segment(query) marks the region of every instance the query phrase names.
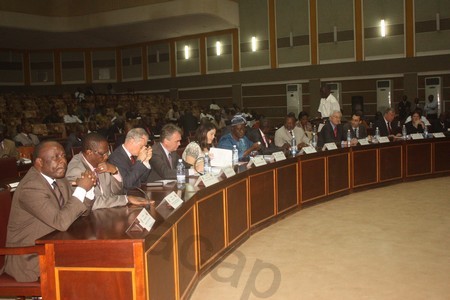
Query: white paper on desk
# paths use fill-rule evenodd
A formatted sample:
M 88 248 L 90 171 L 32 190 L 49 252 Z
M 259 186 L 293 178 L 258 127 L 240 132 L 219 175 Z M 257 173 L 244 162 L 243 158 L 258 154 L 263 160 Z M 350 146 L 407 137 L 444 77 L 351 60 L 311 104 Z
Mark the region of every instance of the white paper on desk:
M 144 207 L 137 217 L 137 219 L 139 222 L 140 226 L 141 226 L 148 231 L 150 231 L 155 222 L 155 220 L 148 212 Z
M 388 137 L 386 136 L 381 136 L 380 138 L 379 136 L 378 142 L 381 143 L 389 143 L 390 141 Z
M 225 167 L 232 166 L 232 150 L 217 148 L 212 147 L 209 151 L 211 159 L 211 166 L 216 167 Z
M 410 135 L 412 136 L 411 137 L 413 140 L 424 139 L 423 134 L 419 133 L 414 133 Z
M 368 139 L 366 138 L 362 139 L 358 139 L 358 143 L 361 145 L 369 145 Z
M 170 194 L 166 196 L 163 200 L 165 200 L 172 208 L 177 209 L 183 202 L 183 201 L 175 192 L 171 192 Z
M 277 152 L 275 152 L 272 154 L 275 161 L 281 161 L 286 159 L 286 157 L 284 153 L 285 152 L 279 151 Z
M 264 165 L 268 164 L 267 163 L 264 158 L 264 157 L 265 156 L 259 155 L 254 157 L 250 160 L 252 160 L 254 165 L 257 167 Z
M 324 126 L 323 122 L 322 124 L 321 122 L 318 127 L 318 128 L 317 132 L 321 132 L 321 131 Z
M 158 180 L 154 182 L 162 182 L 164 186 L 165 185 L 170 184 L 170 183 L 174 183 L 177 181 L 175 180 Z
M 325 143 L 324 146 L 325 146 L 327 150 L 336 150 L 337 148 L 336 144 L 334 143 Z
M 433 136 L 436 138 L 445 138 L 445 136 L 443 132 L 435 132 L 437 133 L 433 133 Z

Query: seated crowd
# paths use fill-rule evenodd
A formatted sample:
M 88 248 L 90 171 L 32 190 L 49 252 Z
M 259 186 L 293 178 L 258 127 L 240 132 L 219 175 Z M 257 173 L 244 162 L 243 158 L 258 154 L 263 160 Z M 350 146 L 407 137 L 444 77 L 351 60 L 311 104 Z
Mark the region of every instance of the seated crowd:
M 181 158 L 187 167 L 195 167 L 199 171 L 203 171 L 203 157 L 213 147 L 232 150 L 236 146 L 240 161 L 247 161 L 249 157 L 258 154 L 271 154 L 278 151 L 288 152 L 292 146 L 292 136 L 296 139 L 298 150 L 311 144 L 312 136 L 318 135 L 317 147 L 331 142 L 346 146 L 348 131 L 351 135 L 351 145 L 356 145 L 359 139 L 369 137 L 369 130 L 378 127 L 381 136 L 396 136 L 401 134 L 401 126 L 395 120 L 395 110 L 389 109 L 369 127 L 360 112 L 354 112 L 349 122 L 341 124 L 342 113 L 334 110 L 324 121 L 310 121 L 306 112 L 301 112 L 297 118 L 291 113 L 285 116 L 283 125 L 275 130 L 269 119 L 262 116 L 255 118 L 245 110 L 241 111 L 236 107 L 232 109 L 222 109 L 214 103 L 204 110 L 190 103 L 181 109 L 175 103 L 162 118 L 159 99 L 130 101 L 126 111 L 118 100 L 115 110 L 101 104 L 98 111 L 83 108 L 93 108 L 87 96 L 79 103 L 70 102 L 65 115 L 60 119 L 60 106 L 55 104 L 43 120 L 58 124 L 64 120 L 71 132 L 64 139 L 65 148 L 60 143 L 33 134 L 32 125 L 27 118 L 15 126 L 17 131 L 12 139 L 5 122 L 0 128 L 1 156 L 19 157 L 16 147 L 29 146 L 34 147 L 31 168 L 20 182 L 14 194 L 8 229 L 7 247 L 19 247 L 33 245 L 36 239 L 54 230 L 66 230 L 80 215 L 87 214 L 92 210 L 126 205 L 130 203 L 136 205 L 148 205 L 152 201 L 130 195 L 126 192 L 149 182 L 176 178 L 177 161 Z M 39 277 L 38 255 L 23 256 L 7 256 L 4 271 L 19 281 L 36 281 Z M 428 125 L 430 131 L 447 131 L 449 123 L 443 114 L 430 125 L 421 120 L 420 111 L 414 111 L 409 122 L 405 125 L 408 133 L 421 132 Z M 323 124 L 319 133 L 319 122 Z M 148 104 L 144 109 L 142 101 Z M 153 107 L 149 103 L 159 103 Z M 156 115 L 150 112 L 155 109 Z

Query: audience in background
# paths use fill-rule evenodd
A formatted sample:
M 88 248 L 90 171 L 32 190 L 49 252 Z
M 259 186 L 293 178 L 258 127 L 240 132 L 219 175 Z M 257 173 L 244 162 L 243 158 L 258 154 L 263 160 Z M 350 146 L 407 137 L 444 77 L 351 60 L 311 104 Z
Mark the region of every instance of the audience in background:
M 82 140 L 84 136 L 88 133 L 88 130 L 85 125 L 81 124 L 77 124 L 77 126 L 75 126 L 75 131 L 71 133 L 68 137 L 66 142 L 65 149 L 66 156 L 71 157 L 72 155 L 72 148 L 81 147 L 82 145 Z
M 67 114 L 63 116 L 64 123 L 83 123 L 83 121 L 79 119 L 80 118 L 76 115 L 72 106 L 68 106 L 67 109 Z
M 15 141 L 17 146 L 35 146 L 39 144 L 39 139 L 36 135 L 32 133 L 32 127 L 30 123 L 26 121 L 21 124 L 17 125 L 17 131 L 18 133 L 14 138 Z
M 9 139 L 5 138 L 5 133 L 6 135 L 7 130 L 6 126 L 2 125 L 0 125 L 0 158 L 11 157 L 15 157 L 13 158 L 19 159 L 19 154 L 16 148 L 15 143 L 15 142 Z

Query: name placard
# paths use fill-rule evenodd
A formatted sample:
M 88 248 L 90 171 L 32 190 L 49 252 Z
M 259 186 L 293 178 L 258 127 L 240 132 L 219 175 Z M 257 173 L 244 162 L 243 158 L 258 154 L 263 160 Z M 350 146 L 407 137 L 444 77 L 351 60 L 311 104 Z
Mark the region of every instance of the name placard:
M 363 139 L 358 139 L 358 143 L 361 145 L 369 145 L 369 143 L 367 138 Z
M 379 136 L 378 142 L 381 143 L 389 143 L 390 141 L 388 137 L 386 136 L 381 136 L 380 138 Z
M 218 178 L 211 173 L 207 173 L 207 174 L 200 176 L 197 180 L 195 184 L 195 186 L 199 185 L 201 182 L 206 187 L 208 187 L 218 182 Z
M 165 200 L 172 208 L 176 209 L 180 206 L 182 205 L 183 201 L 176 192 L 172 192 L 164 198 L 163 201 Z
M 314 147 L 310 146 L 306 147 L 303 147 L 302 149 L 305 154 L 307 154 L 316 153 L 317 151 Z
M 272 155 L 275 161 L 279 161 L 287 159 L 286 158 L 285 154 L 281 151 L 277 151 L 279 152 L 274 152 Z
M 435 132 L 437 133 L 433 133 L 433 136 L 436 138 L 445 138 L 445 136 L 443 132 Z
M 268 164 L 267 163 L 263 156 L 257 156 L 253 158 L 252 157 L 253 164 L 257 167 L 264 165 Z
M 223 173 L 225 174 L 226 178 L 229 178 L 235 175 L 236 174 L 233 168 L 231 167 L 227 167 L 223 169 Z
M 149 213 L 145 208 L 143 208 L 127 229 L 126 232 L 131 232 L 136 231 L 141 232 L 144 230 L 150 231 L 155 222 L 155 220 Z
M 415 140 L 424 139 L 423 134 L 419 133 L 414 133 L 410 135 L 413 140 Z
M 337 145 L 334 143 L 325 143 L 324 146 L 327 150 L 335 150 L 337 149 Z

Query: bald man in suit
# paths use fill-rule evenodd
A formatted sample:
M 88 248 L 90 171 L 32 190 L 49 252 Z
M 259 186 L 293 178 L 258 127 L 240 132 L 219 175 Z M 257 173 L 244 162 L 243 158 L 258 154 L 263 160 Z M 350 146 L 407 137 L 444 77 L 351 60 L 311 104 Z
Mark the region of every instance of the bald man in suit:
M 96 181 L 96 175 L 88 170 L 75 180 L 77 187 L 72 193 L 71 184 L 64 177 L 67 167 L 67 162 L 63 148 L 59 143 L 52 141 L 44 141 L 35 148 L 33 165 L 19 184 L 14 194 L 13 198 L 8 226 L 6 247 L 17 247 L 34 246 L 37 239 L 56 230 L 65 231 L 81 215 L 88 209 L 85 203 L 86 194 L 94 185 Z M 30 282 L 37 281 L 40 276 L 38 254 L 6 256 L 4 270 L 8 274 L 20 282 Z

